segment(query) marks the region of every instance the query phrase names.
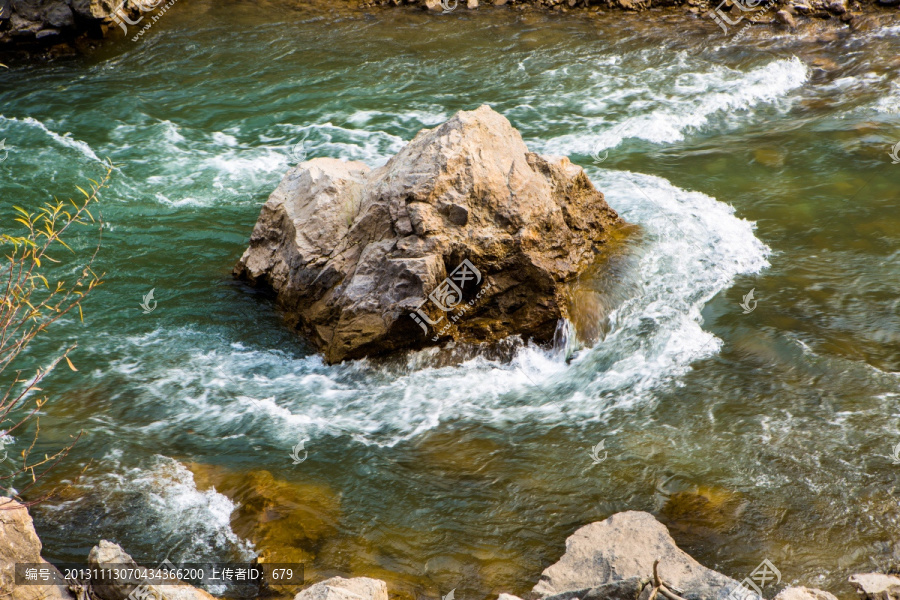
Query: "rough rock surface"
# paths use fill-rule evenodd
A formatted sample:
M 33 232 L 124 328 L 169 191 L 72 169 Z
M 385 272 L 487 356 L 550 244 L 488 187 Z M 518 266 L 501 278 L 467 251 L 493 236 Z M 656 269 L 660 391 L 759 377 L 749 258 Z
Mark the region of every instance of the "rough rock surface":
M 58 574 L 57 570 L 41 558 L 42 544 L 35 531 L 32 519 L 25 507 L 10 498 L 0 497 L 0 593 L 5 600 L 70 600 L 72 596 L 64 585 L 14 585 L 15 563 L 38 563 L 46 566 Z
M 99 544 L 93 547 L 89 555 L 88 562 L 91 567 L 102 568 L 109 568 L 113 565 L 126 565 L 130 567 L 138 567 L 137 563 L 118 545 L 102 539 Z M 203 590 L 186 584 L 180 585 L 161 585 L 147 584 L 147 596 L 159 600 L 216 600 L 213 596 Z M 134 584 L 124 584 L 96 585 L 91 586 L 92 595 L 101 600 L 125 600 L 135 588 Z
M 868 600 L 900 600 L 900 579 L 896 576 L 877 573 L 853 574 L 848 580 L 856 589 L 861 598 Z
M 120 26 L 112 17 L 119 10 L 118 22 L 123 23 L 122 30 L 137 31 L 141 27 L 137 25 L 129 28 L 128 20 L 137 23 L 144 18 L 141 13 L 151 11 L 163 4 L 165 0 L 0 0 L 0 50 L 14 46 L 33 45 L 39 41 L 57 43 L 88 32 L 99 38 L 111 28 L 117 30 Z
M 797 587 L 789 587 L 784 589 L 775 596 L 774 600 L 837 600 L 836 596 L 826 591 L 799 586 Z
M 383 167 L 373 170 L 362 163 L 323 158 L 307 161 L 290 170 L 264 205 L 247 249 L 234 269 L 238 277 L 273 289 L 290 323 L 298 328 L 322 351 L 327 362 L 380 354 L 407 347 L 423 347 L 453 339 L 476 343 L 493 341 L 515 334 L 541 342 L 551 341 L 560 318 L 567 316 L 566 285 L 590 265 L 621 221 L 581 169 L 564 157 L 547 157 L 529 152 L 520 135 L 503 116 L 484 106 L 472 111 L 461 111 L 441 126 L 421 132 Z
M 582 527 L 566 540 L 566 552 L 559 561 L 544 571 L 532 592 L 545 599 L 564 600 L 566 595 L 584 600 L 587 595 L 597 599 L 606 598 L 626 599 L 632 593 L 637 581 L 651 577 L 654 559 L 660 558 L 659 573 L 661 578 L 684 592 L 684 597 L 691 600 L 724 598 L 737 584 L 735 580 L 703 566 L 677 546 L 666 528 L 647 512 L 628 511 L 614 515 L 605 520 Z M 595 588 L 617 582 L 614 595 L 612 586 L 605 590 Z
M 388 600 L 387 587 L 384 581 L 365 577 L 351 578 L 334 577 L 316 584 L 300 592 L 295 596 L 294 600 Z

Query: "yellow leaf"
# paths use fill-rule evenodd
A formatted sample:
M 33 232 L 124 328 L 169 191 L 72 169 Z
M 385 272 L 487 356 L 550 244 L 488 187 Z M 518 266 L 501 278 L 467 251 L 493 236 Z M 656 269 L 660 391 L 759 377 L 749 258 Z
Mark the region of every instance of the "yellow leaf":
M 72 371 L 76 371 L 78 370 L 73 364 L 70 359 L 66 356 L 65 358 L 67 363 L 69 367 Z
M 86 198 L 90 199 L 90 195 L 84 190 L 80 187 L 79 186 L 75 186 L 76 188 L 84 194 Z

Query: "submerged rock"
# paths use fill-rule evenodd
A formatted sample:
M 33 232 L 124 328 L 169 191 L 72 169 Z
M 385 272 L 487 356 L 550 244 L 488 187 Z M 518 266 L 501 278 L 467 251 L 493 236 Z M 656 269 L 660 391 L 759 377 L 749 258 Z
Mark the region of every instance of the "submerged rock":
M 243 280 L 273 289 L 290 323 L 306 335 L 330 363 L 408 348 L 419 348 L 455 340 L 472 343 L 491 342 L 517 334 L 544 344 L 552 340 L 559 320 L 567 316 L 567 285 L 594 262 L 615 229 L 624 224 L 580 168 L 564 157 L 546 157 L 530 152 L 508 120 L 485 105 L 474 111 L 461 111 L 441 126 L 421 132 L 384 166 L 374 170 L 362 163 L 323 158 L 307 161 L 290 170 L 264 205 L 247 249 L 233 271 Z
M 15 563 L 39 564 L 51 570 L 59 582 L 62 578 L 61 574 L 41 557 L 42 545 L 36 533 L 31 516 L 25 506 L 7 497 L 0 497 L 0 595 L 6 600 L 69 600 L 73 597 L 64 585 L 15 585 Z
M 647 512 L 628 511 L 614 515 L 604 521 L 582 527 L 566 540 L 566 552 L 558 562 L 545 569 L 533 593 L 544 599 L 565 600 L 576 596 L 582 600 L 587 596 L 597 600 L 631 600 L 639 581 L 648 581 L 652 575 L 654 559 L 659 559 L 659 574 L 661 579 L 684 592 L 682 596 L 689 600 L 724 598 L 738 584 L 735 580 L 703 566 L 678 547 L 666 528 Z
M 187 466 L 193 473 L 197 487 L 202 491 L 212 488 L 231 499 L 238 506 L 232 514 L 231 527 L 238 536 L 253 542 L 259 563 L 304 564 L 305 577 L 316 578 L 316 558 L 322 544 L 336 534 L 341 512 L 339 495 L 327 486 L 319 484 L 294 482 L 277 478 L 266 470 L 234 471 L 217 466 L 191 463 Z M 280 584 L 274 580 L 267 580 L 268 585 L 282 592 L 297 593 L 297 586 Z

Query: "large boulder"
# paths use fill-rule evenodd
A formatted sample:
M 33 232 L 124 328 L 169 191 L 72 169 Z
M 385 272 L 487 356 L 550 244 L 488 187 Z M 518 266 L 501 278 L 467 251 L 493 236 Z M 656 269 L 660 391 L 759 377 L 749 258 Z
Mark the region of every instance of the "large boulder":
M 70 600 L 72 596 L 65 585 L 55 584 L 15 585 L 15 563 L 39 565 L 52 571 L 51 577 L 57 581 L 62 581 L 62 575 L 41 557 L 42 545 L 35 531 L 32 519 L 25 507 L 14 500 L 0 496 L 0 588 L 3 598 L 10 600 Z
M 313 585 L 297 594 L 293 600 L 388 600 L 387 586 L 384 581 L 365 577 L 351 578 L 334 577 Z
M 554 597 L 558 600 L 568 597 L 610 599 L 635 598 L 634 592 L 641 581 L 648 581 L 652 576 L 654 559 L 659 559 L 659 575 L 661 579 L 684 592 L 682 596 L 688 600 L 711 600 L 726 597 L 738 584 L 735 580 L 705 567 L 679 548 L 665 527 L 647 512 L 628 511 L 616 514 L 603 521 L 590 524 L 579 529 L 566 540 L 566 551 L 558 562 L 545 569 L 532 593 L 544 599 Z
M 592 264 L 621 222 L 582 170 L 565 158 L 532 154 L 508 120 L 485 105 L 473 111 L 461 111 L 441 126 L 421 132 L 383 167 L 372 170 L 366 164 L 318 157 L 291 169 L 264 205 L 247 249 L 234 269 L 237 277 L 274 290 L 290 324 L 302 331 L 331 362 L 458 340 L 471 343 L 490 342 L 515 334 L 543 343 L 552 340 L 558 321 L 567 316 L 567 285 Z
M 213 596 L 203 590 L 187 584 L 156 584 L 148 583 L 142 585 L 145 589 L 135 596 L 146 598 L 152 598 L 156 600 L 216 600 Z M 119 545 L 102 539 L 99 544 L 90 551 L 88 562 L 90 567 L 98 569 L 137 568 L 137 563 Z M 100 600 L 126 600 L 137 586 L 127 581 L 104 580 L 104 585 L 91 585 L 91 595 Z

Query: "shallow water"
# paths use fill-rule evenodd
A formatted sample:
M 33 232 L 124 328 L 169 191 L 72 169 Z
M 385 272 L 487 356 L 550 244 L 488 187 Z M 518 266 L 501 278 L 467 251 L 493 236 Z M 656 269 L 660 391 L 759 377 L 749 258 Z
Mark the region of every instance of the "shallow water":
M 33 512 L 49 560 L 82 561 L 99 538 L 115 540 L 139 560 L 213 560 L 244 559 L 271 548 L 296 548 L 311 580 L 330 574 L 377 575 L 400 596 L 436 598 L 454 588 L 460 600 L 528 592 L 577 527 L 626 509 L 650 510 L 669 526 L 680 544 L 705 564 L 740 579 L 768 557 L 790 583 L 822 587 L 849 599 L 848 574 L 898 566 L 895 445 L 900 441 L 899 170 L 887 153 L 900 139 L 900 23 L 852 36 L 823 26 L 795 35 L 758 33 L 740 45 L 726 45 L 707 23 L 656 24 L 652 13 L 600 19 L 494 9 L 437 16 L 406 10 L 322 16 L 280 5 L 263 14 L 248 4 L 195 1 L 177 5 L 136 43 L 126 40 L 85 61 L 13 68 L 0 74 L 0 133 L 10 151 L 0 170 L 3 205 L 35 205 L 101 174 L 106 156 L 118 166 L 101 206 L 106 224 L 100 261 L 107 281 L 85 304 L 85 323 L 64 322 L 35 356 L 77 338 L 76 373 L 57 371 L 46 389 L 54 398 L 42 418 L 43 452 L 86 432 L 56 477 L 78 483 Z M 420 130 L 485 102 L 508 117 L 535 152 L 568 155 L 584 167 L 612 206 L 642 230 L 618 255 L 607 312 L 595 318 L 604 339 L 566 359 L 562 351 L 519 347 L 510 363 L 478 358 L 438 367 L 429 353 L 328 366 L 283 326 L 269 299 L 231 280 L 230 269 L 246 246 L 260 206 L 288 167 L 304 157 L 335 156 L 380 165 Z M 137 304 L 153 288 L 159 307 L 144 315 Z M 309 459 L 294 466 L 288 453 L 302 439 Z M 739 302 L 753 288 L 758 308 L 744 315 Z M 608 455 L 594 465 L 590 449 L 603 440 Z

